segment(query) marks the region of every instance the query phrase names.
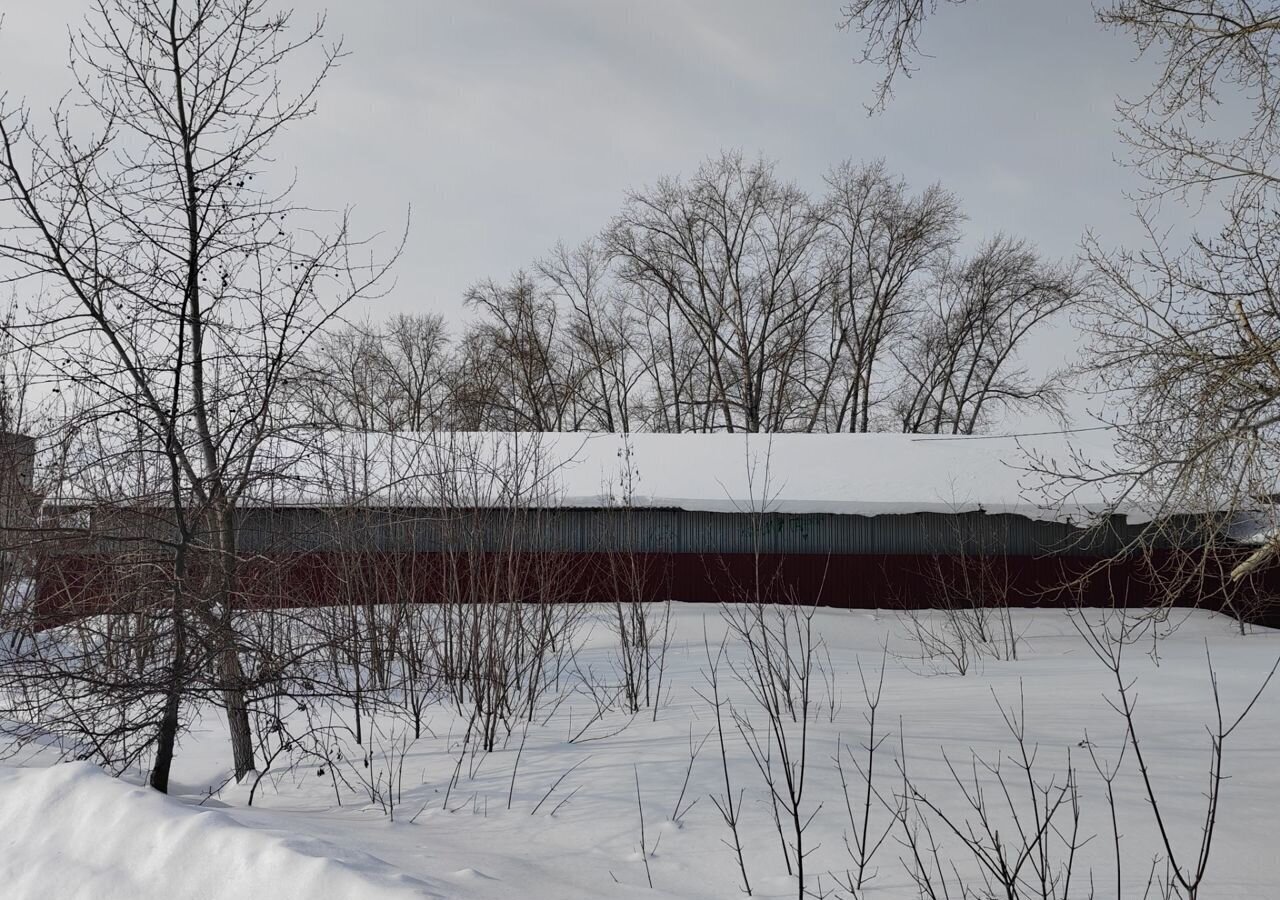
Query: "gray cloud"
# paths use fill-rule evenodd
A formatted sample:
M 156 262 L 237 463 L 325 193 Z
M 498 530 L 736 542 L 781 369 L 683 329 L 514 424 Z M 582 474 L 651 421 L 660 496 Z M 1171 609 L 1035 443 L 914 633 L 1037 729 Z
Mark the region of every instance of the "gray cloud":
M 918 186 L 937 180 L 962 196 L 975 239 L 1003 229 L 1030 237 L 1052 256 L 1070 255 L 1088 226 L 1119 242 L 1135 237 L 1122 189 L 1133 177 L 1113 163 L 1122 149 L 1113 132 L 1112 102 L 1117 90 L 1134 93 L 1144 81 L 1124 40 L 1099 31 L 1085 0 L 992 0 L 940 13 L 924 47 L 933 54 L 882 116 L 868 118 L 863 110 L 876 73 L 854 66 L 857 38 L 835 30 L 839 0 L 648 0 L 640 3 L 609 0 L 423 0 L 330 3 L 329 28 L 352 52 L 321 95 L 320 112 L 277 147 L 282 178 L 298 173 L 300 198 L 320 207 L 354 204 L 357 228 L 396 231 L 411 204 L 414 219 L 395 292 L 370 311 L 433 309 L 457 316 L 464 287 L 481 277 L 504 275 L 528 263 L 560 238 L 575 242 L 601 227 L 629 188 L 693 169 L 701 159 L 728 146 L 776 158 L 783 173 L 815 189 L 825 169 L 843 158 L 883 157 Z M 66 27 L 78 21 L 86 4 L 72 0 L 10 4 L 0 41 L 0 87 L 40 108 L 67 89 Z M 316 0 L 296 0 L 296 14 L 305 20 L 323 9 Z

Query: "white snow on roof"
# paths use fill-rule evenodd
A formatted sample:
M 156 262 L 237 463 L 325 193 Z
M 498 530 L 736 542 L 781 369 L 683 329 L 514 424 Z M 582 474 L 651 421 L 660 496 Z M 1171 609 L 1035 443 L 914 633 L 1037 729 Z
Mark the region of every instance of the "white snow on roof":
M 1018 514 L 1037 519 L 1083 521 L 1114 510 L 1098 486 L 1068 491 L 1036 471 L 1036 459 L 1065 467 L 1082 455 L 1111 455 L 1110 443 L 1096 439 L 1082 452 L 1080 442 L 1058 435 L 1035 437 L 941 437 L 895 434 L 524 434 L 502 433 L 424 434 L 361 434 L 326 435 L 293 455 L 266 492 L 254 491 L 258 501 L 291 504 L 323 504 L 353 500 L 406 505 L 469 500 L 481 506 L 505 503 L 515 496 L 528 505 L 565 507 L 646 506 L 717 512 L 764 510 L 790 513 L 887 514 L 976 511 Z M 1145 519 L 1136 506 L 1114 508 L 1136 522 Z

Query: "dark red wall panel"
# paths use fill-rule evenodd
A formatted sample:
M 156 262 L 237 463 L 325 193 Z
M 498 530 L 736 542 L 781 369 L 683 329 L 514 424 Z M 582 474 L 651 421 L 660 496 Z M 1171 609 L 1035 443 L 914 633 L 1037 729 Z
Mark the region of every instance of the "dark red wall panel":
M 1146 606 L 1166 600 L 1172 559 L 1160 556 L 1113 559 L 1056 556 L 948 557 L 906 555 L 752 555 L 533 553 L 454 555 L 438 553 L 363 552 L 357 553 L 312 552 L 245 559 L 238 602 L 248 608 L 438 601 L 446 598 L 526 601 L 607 601 L 615 598 L 704 602 L 753 600 L 812 603 L 843 608 L 925 608 L 951 604 Z M 64 554 L 44 558 L 38 566 L 36 616 L 46 626 L 88 614 L 124 611 L 165 602 L 171 587 L 163 560 L 122 562 L 108 557 Z M 1201 580 L 1194 595 L 1172 597 L 1174 603 L 1201 602 L 1216 608 L 1224 604 L 1215 584 Z M 1248 586 L 1251 591 L 1280 596 L 1280 578 L 1274 570 Z

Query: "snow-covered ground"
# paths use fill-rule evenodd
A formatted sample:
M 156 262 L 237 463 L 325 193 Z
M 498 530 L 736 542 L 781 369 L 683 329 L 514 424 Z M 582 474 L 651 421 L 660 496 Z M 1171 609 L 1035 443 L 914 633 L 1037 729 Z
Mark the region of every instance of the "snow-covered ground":
M 716 648 L 725 629 L 716 606 L 675 606 L 661 705 L 632 718 L 614 711 L 593 722 L 596 705 L 585 693 L 569 693 L 491 754 L 459 754 L 465 721 L 443 704 L 429 711 L 429 735 L 409 743 L 406 723 L 383 717 L 365 759 L 347 759 L 338 767 L 349 788 L 311 761 L 290 768 L 278 757 L 250 805 L 244 785 L 227 787 L 225 729 L 214 714 L 198 722 L 179 748 L 173 797 L 163 797 L 79 762 L 46 767 L 42 753 L 25 756 L 0 773 L 0 894 L 6 898 L 509 897 L 738 897 L 743 879 L 720 811 L 727 792 L 708 691 L 704 632 Z M 890 832 L 873 859 L 864 897 L 917 898 L 904 828 L 893 826 L 889 808 L 903 792 L 900 745 L 914 790 L 962 828 L 979 825 L 943 757 L 972 791 L 974 775 L 1007 843 L 1014 827 L 992 769 L 999 764 L 1024 826 L 1035 819 L 1001 707 L 1023 717 L 1039 783 L 1066 784 L 1068 756 L 1078 785 L 1079 837 L 1070 896 L 1115 897 L 1116 861 L 1105 786 L 1088 751 L 1105 767 L 1120 759 L 1126 725 L 1113 708 L 1115 682 L 1061 611 L 1015 611 L 1013 624 L 1022 637 L 1016 661 L 982 658 L 963 676 L 947 674 L 945 662 L 920 660 L 902 620 L 890 613 L 818 610 L 814 622 L 823 644 L 807 741 L 803 814 L 814 818 L 805 834 L 807 883 L 813 894 L 836 889 L 850 868 L 850 816 L 834 759 L 843 744 L 865 763 L 866 710 L 859 670 L 874 683 L 883 657 L 888 667 L 876 726 L 891 735 L 876 755 L 870 833 Z M 1178 860 L 1193 865 L 1204 815 L 1214 709 L 1205 648 L 1212 654 L 1225 713 L 1236 714 L 1280 656 L 1280 632 L 1262 630 L 1242 637 L 1228 619 L 1199 612 L 1175 616 L 1172 634 L 1128 648 L 1124 673 L 1135 682 L 1138 733 Z M 1224 784 L 1202 897 L 1274 899 L 1280 892 L 1275 836 L 1280 826 L 1280 684 L 1274 683 L 1226 745 Z M 725 706 L 723 719 L 731 792 L 742 797 L 740 835 L 754 897 L 795 897 L 763 779 Z M 1165 855 L 1132 750 L 1114 782 L 1125 896 L 1143 897 L 1155 857 Z M 978 886 L 976 863 L 938 816 L 926 811 L 955 897 L 959 880 Z M 584 637 L 579 666 L 608 673 L 615 636 L 598 624 Z M 764 730 L 765 716 L 725 665 L 718 676 L 738 715 Z M 856 826 L 862 827 L 864 786 L 849 753 L 842 756 Z M 1072 813 L 1069 801 L 1054 817 L 1054 854 L 1063 851 Z M 740 661 L 742 648 L 731 642 L 727 653 Z M 393 818 L 386 808 L 388 794 L 397 795 Z M 373 784 L 383 803 L 359 786 Z

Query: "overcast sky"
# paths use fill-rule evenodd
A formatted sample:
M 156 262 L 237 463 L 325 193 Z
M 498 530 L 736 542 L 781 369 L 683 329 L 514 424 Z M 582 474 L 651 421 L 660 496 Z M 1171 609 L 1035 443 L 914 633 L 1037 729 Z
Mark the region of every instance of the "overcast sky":
M 321 207 L 354 206 L 358 229 L 397 231 L 411 205 L 412 224 L 396 290 L 368 312 L 438 310 L 456 319 L 466 285 L 485 277 L 506 277 L 561 239 L 576 242 L 600 229 L 628 191 L 664 176 L 690 172 L 706 157 L 729 147 L 775 159 L 782 174 L 816 190 L 825 169 L 845 158 L 883 158 L 918 188 L 936 180 L 962 197 L 973 240 L 1003 230 L 1031 238 L 1048 256 L 1072 256 L 1086 227 L 1117 243 L 1135 237 L 1123 189 L 1133 177 L 1113 162 L 1123 150 L 1114 135 L 1113 99 L 1117 90 L 1135 92 L 1144 84 L 1126 40 L 1097 29 L 1088 0 L 990 0 L 940 12 L 925 40 L 932 55 L 882 116 L 864 112 L 877 72 L 853 64 L 859 41 L 835 28 L 840 0 L 373 0 L 330 2 L 327 9 L 330 34 L 343 36 L 350 55 L 325 87 L 317 117 L 298 126 L 276 149 L 285 175 L 297 170 L 299 199 Z M 83 16 L 84 0 L 6 0 L 0 47 L 0 89 L 46 108 L 67 88 L 66 28 Z M 295 13 L 304 21 L 325 8 L 321 2 L 298 0 Z

